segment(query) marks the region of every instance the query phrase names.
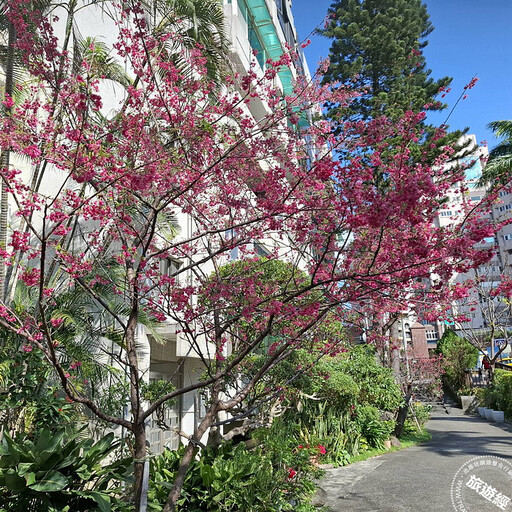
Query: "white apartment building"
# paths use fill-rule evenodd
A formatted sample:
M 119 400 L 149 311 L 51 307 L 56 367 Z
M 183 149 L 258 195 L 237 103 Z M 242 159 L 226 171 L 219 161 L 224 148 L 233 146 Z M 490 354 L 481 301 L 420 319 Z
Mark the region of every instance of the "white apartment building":
M 298 37 L 294 26 L 290 0 L 223 0 L 223 7 L 226 18 L 227 35 L 231 43 L 231 60 L 235 70 L 243 74 L 256 58 L 256 71 L 264 73 L 267 59 L 277 60 L 287 46 L 297 49 Z M 163 345 L 149 338 L 149 379 L 172 379 L 177 387 L 182 387 L 196 381 L 204 370 L 199 351 L 193 350 L 186 339 L 176 332 L 176 326 L 168 323 L 159 329 L 167 342 Z M 204 413 L 203 398 L 200 392 L 191 392 L 182 396 L 174 408 L 166 410 L 166 419 L 168 424 L 187 434 L 191 434 Z M 294 80 L 299 76 L 309 75 L 308 68 L 299 46 L 298 51 L 302 58 L 298 61 L 297 66 L 283 69 L 276 75 L 275 84 L 286 94 L 291 94 Z M 178 435 L 171 430 L 161 430 L 153 420 L 148 435 L 152 451 L 161 451 L 165 445 L 175 449 L 179 442 Z M 268 107 L 257 99 L 249 104 L 249 108 L 253 117 L 258 120 L 264 116 Z M 182 231 L 181 236 L 189 237 L 193 229 L 192 223 L 184 215 L 179 218 Z M 265 255 L 267 248 L 261 242 L 253 246 L 254 254 Z M 231 259 L 238 258 L 238 250 L 234 249 L 231 254 Z M 208 353 L 206 348 L 202 354 Z M 268 245 L 273 243 L 270 239 Z
M 484 250 L 494 250 L 494 255 L 488 263 L 466 273 L 457 275 L 453 281 L 461 283 L 470 279 L 477 284 L 472 288 L 469 297 L 453 305 L 453 316 L 462 315 L 468 319 L 464 322 L 444 323 L 435 326 L 436 342 L 447 327 L 453 328 L 463 336 L 484 336 L 491 326 L 512 327 L 509 309 L 499 297 L 493 297 L 492 291 L 500 284 L 503 275 L 509 275 L 512 271 L 512 226 L 508 225 L 499 230 L 495 236 L 485 239 L 478 247 Z M 477 185 L 489 153 L 486 146 L 478 146 L 474 135 L 466 135 L 462 142 L 468 143 L 473 150 L 471 155 L 462 159 L 460 163 L 470 165 L 465 171 L 465 180 L 457 190 L 450 193 L 449 200 L 440 211 L 437 221 L 441 227 L 462 221 L 462 207 L 476 205 L 486 196 L 487 188 Z M 483 217 L 490 221 L 497 224 L 512 216 L 512 195 L 504 190 Z M 430 343 L 434 346 L 434 337 Z
M 287 48 L 294 48 L 302 58 L 289 68 L 279 70 L 274 85 L 280 88 L 284 95 L 291 93 L 294 80 L 299 76 L 308 75 L 308 69 L 300 48 L 291 10 L 291 0 L 221 0 L 226 19 L 227 35 L 230 42 L 231 65 L 242 75 L 256 61 L 255 72 L 263 74 L 267 59 L 277 60 Z M 201 358 L 210 353 L 213 358 L 215 352 L 191 347 L 186 338 L 180 334 L 176 324 L 168 322 L 158 327 L 160 338 L 158 342 L 140 325 L 137 334 L 141 364 L 140 370 L 146 380 L 170 380 L 178 389 L 198 381 L 205 368 Z M 190 392 L 180 397 L 172 407 L 166 408 L 164 420 L 168 428 L 160 429 L 155 418 L 149 426 L 148 437 L 152 451 L 159 452 L 166 446 L 177 448 L 180 439 L 175 429 L 190 436 L 204 413 L 201 394 L 197 392 Z M 114 43 L 113 36 L 115 32 L 108 29 L 112 20 L 104 16 L 100 7 L 93 6 L 77 13 L 78 24 L 84 36 L 93 36 L 110 46 Z M 247 106 L 255 120 L 263 118 L 269 106 L 256 99 Z M 194 228 L 190 219 L 181 213 L 177 219 L 181 230 L 179 236 L 186 238 L 190 236 Z M 171 274 L 184 264 L 178 260 L 169 260 L 164 270 Z M 254 253 L 262 255 L 267 251 L 263 243 L 254 244 Z M 11 222 L 15 223 L 15 207 L 11 204 Z M 190 270 L 187 274 L 179 278 L 193 280 Z M 110 93 L 114 103 L 117 92 L 114 87 Z M 56 29 L 59 34 L 65 28 L 57 24 Z M 231 255 L 232 260 L 237 257 L 236 249 Z
M 466 167 L 464 171 L 464 180 L 458 183 L 448 192 L 446 202 L 441 206 L 435 221 L 436 226 L 445 227 L 462 222 L 469 207 L 476 205 L 483 199 L 486 193 L 486 188 L 478 185 L 488 154 L 487 146 L 478 146 L 475 135 L 464 135 L 459 142 L 471 152 L 469 155 L 454 161 L 450 165 L 451 167 L 463 165 Z M 453 314 L 463 314 L 471 318 L 471 325 L 476 325 L 480 327 L 483 323 L 482 310 L 473 306 L 478 300 L 478 294 L 473 294 L 467 301 L 454 305 Z M 435 349 L 438 341 L 447 327 L 456 328 L 452 322 L 435 322 L 435 325 L 425 324 L 428 349 Z M 489 279 L 493 281 L 500 270 L 499 259 L 496 255 L 489 265 L 484 268 L 477 270 L 482 276 L 484 272 L 491 272 Z M 475 272 L 471 271 L 466 274 L 460 274 L 454 277 L 454 282 L 462 282 L 474 277 Z M 482 249 L 494 248 L 495 240 L 492 236 L 481 244 Z M 492 218 L 492 211 L 486 215 Z

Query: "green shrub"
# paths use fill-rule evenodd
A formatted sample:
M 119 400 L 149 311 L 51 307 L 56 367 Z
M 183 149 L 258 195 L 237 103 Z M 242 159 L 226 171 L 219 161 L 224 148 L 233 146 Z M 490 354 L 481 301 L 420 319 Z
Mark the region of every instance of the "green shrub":
M 300 425 L 300 439 L 302 444 L 312 446 L 320 444 L 326 447 L 326 454 L 319 460 L 337 465 L 345 465 L 350 458 L 370 448 L 384 446 L 384 441 L 389 438 L 394 423 L 380 421 L 381 411 L 395 411 L 403 401 L 402 394 L 390 370 L 381 366 L 376 358 L 374 348 L 367 346 L 358 346 L 345 353 L 332 357 L 327 356 L 320 360 L 309 375 L 302 375 L 301 380 L 294 383 L 299 390 L 294 407 L 290 407 L 285 414 L 285 420 Z M 310 354 L 300 353 L 301 363 L 307 364 Z
M 329 401 L 305 400 L 300 411 L 291 411 L 284 419 L 290 422 L 295 421 L 299 426 L 299 440 L 301 445 L 313 447 L 320 445 L 325 448 L 326 453 L 318 457 L 318 461 L 331 463 L 337 466 L 345 465 L 351 456 L 358 453 L 361 434 L 356 425 L 351 419 L 352 413 L 333 406 Z
M 322 394 L 332 405 L 337 405 L 338 407 L 345 408 L 355 403 L 360 393 L 360 389 L 353 377 L 335 369 L 336 368 L 326 368 L 331 371 L 328 379 L 324 379 Z
M 414 415 L 416 419 L 420 426 L 423 426 L 430 418 L 431 411 L 433 406 L 428 405 L 424 405 L 418 402 L 411 404 L 411 415 Z
M 78 420 L 83 418 L 76 404 L 66 400 L 59 385 L 52 385 L 49 379 L 52 373 L 50 367 L 41 351 L 35 350 L 24 352 L 12 339 L 12 346 L 6 343 L 0 350 L 0 386 L 2 393 L 0 393 L 0 409 L 2 413 L 2 428 L 13 435 L 17 433 L 36 435 L 42 429 L 56 429 L 65 426 L 71 431 L 76 425 Z
M 437 346 L 436 352 L 443 355 L 443 361 L 444 379 L 445 383 L 456 391 L 462 390 L 465 383 L 465 370 L 477 366 L 479 350 L 466 340 L 456 335 L 454 331 L 448 329 L 444 333 Z
M 394 411 L 400 406 L 403 401 L 402 393 L 394 378 L 392 371 L 388 368 L 383 367 L 377 360 L 375 354 L 375 349 L 367 345 L 361 345 L 352 348 L 344 357 L 340 358 L 337 363 L 339 370 L 352 377 L 360 390 L 357 401 L 360 405 L 371 405 L 382 411 Z
M 236 445 L 226 443 L 217 448 L 207 447 L 191 465 L 187 474 L 179 502 L 179 511 L 196 512 L 210 511 L 215 512 L 265 512 L 290 511 L 311 512 L 316 510 L 308 503 L 315 490 L 313 479 L 318 473 L 310 461 L 310 452 L 298 448 L 295 436 L 283 426 L 278 424 L 269 429 L 262 429 L 255 433 L 255 438 L 262 444 L 250 450 L 242 443 Z M 177 451 L 167 450 L 152 460 L 150 486 L 148 496 L 148 509 L 157 512 L 162 510 L 176 474 L 184 448 Z
M 362 435 L 370 447 L 384 449 L 384 442 L 389 438 L 394 427 L 394 421 L 384 421 L 380 420 L 380 411 L 376 408 L 372 406 L 361 406 L 355 408 L 355 421 Z
M 415 419 L 407 418 L 404 424 L 402 432 L 402 436 L 400 438 L 404 435 L 406 436 L 409 435 L 413 435 L 418 434 L 421 430 L 421 428 L 422 427 L 418 428 L 418 424 L 413 420 Z
M 348 411 L 351 405 L 371 405 L 382 411 L 396 411 L 403 401 L 402 393 L 396 382 L 391 370 L 382 366 L 378 361 L 373 347 L 366 345 L 351 347 L 349 351 L 333 356 L 326 355 L 319 359 L 318 354 L 305 350 L 297 350 L 290 359 L 280 366 L 282 372 L 281 381 L 294 377 L 287 386 L 288 395 L 293 397 L 298 393 L 313 395 L 318 398 L 328 400 L 331 406 Z M 296 376 L 297 368 L 309 369 Z
M 485 405 L 496 410 L 500 410 L 504 412 L 507 419 L 512 419 L 512 372 L 506 370 L 498 369 L 495 371 L 494 380 L 492 386 L 485 388 L 484 396 Z
M 114 436 L 112 432 L 95 443 L 91 438 L 79 439 L 80 434 L 73 434 L 71 438 L 66 438 L 66 432 L 62 429 L 55 432 L 43 429 L 35 440 L 24 438 L 12 439 L 8 434 L 4 434 L 0 446 L 0 501 L 4 508 L 0 508 L 0 512 L 107 512 L 111 510 L 111 504 L 117 501 L 115 485 L 128 481 L 131 470 L 130 460 L 124 459 L 111 463 L 105 463 L 106 457 L 119 447 L 119 442 L 113 442 Z
M 409 409 L 407 418 L 404 424 L 403 431 L 403 435 L 410 435 L 414 436 L 423 432 L 424 432 L 424 424 L 430 419 L 430 415 L 432 408 L 430 405 L 424 405 L 418 402 L 411 404 Z

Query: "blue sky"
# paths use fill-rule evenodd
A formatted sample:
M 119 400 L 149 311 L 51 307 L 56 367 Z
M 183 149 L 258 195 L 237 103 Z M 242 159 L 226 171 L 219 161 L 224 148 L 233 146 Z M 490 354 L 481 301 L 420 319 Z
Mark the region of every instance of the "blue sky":
M 478 142 L 487 141 L 492 148 L 497 142 L 486 126 L 491 120 L 512 119 L 512 0 L 426 0 L 426 4 L 435 29 L 428 38 L 429 43 L 425 50 L 425 58 L 434 78 L 453 76 L 452 91 L 444 100 L 449 104 L 448 110 L 428 118 L 435 124 L 442 124 L 466 85 L 475 74 L 479 79 L 478 84 L 469 92 L 467 100 L 461 100 L 447 122 L 452 129 L 469 128 L 469 133 L 475 133 Z M 300 38 L 306 38 L 315 27 L 321 24 L 331 0 L 293 0 L 292 11 Z M 311 45 L 305 50 L 310 70 L 314 71 L 320 58 L 328 55 L 330 41 L 319 36 L 313 36 Z

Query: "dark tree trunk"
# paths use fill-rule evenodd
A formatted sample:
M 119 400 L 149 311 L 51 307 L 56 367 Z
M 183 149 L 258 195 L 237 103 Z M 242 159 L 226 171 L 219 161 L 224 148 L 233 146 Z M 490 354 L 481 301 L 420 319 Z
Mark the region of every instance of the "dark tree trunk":
M 407 387 L 407 391 L 404 399 L 404 403 L 399 409 L 394 431 L 393 434 L 399 438 L 402 434 L 405 422 L 407 418 L 408 413 L 412 396 L 412 386 L 410 383 Z
M 197 443 L 192 440 L 189 443 L 181 460 L 177 475 L 170 492 L 165 506 L 162 512 L 177 512 L 177 505 L 185 479 L 188 470 L 198 450 Z M 214 423 L 217 412 L 215 405 L 212 405 L 203 419 L 196 429 L 194 436 L 194 440 L 200 440 L 210 426 Z
M 146 451 L 146 433 L 144 424 L 135 427 L 133 432 L 135 441 L 134 446 L 134 492 L 135 510 L 139 512 L 140 510 L 141 499 L 143 487 L 145 459 L 147 454 Z

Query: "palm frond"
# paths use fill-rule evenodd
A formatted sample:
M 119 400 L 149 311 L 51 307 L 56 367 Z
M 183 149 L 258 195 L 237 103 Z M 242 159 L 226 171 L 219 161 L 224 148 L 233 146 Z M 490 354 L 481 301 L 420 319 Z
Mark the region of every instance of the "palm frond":
M 216 0 L 166 0 L 158 3 L 153 9 L 157 9 L 159 21 L 154 30 L 155 35 L 174 32 L 179 35 L 179 43 L 175 39 L 171 44 L 167 43 L 162 49 L 181 71 L 187 72 L 187 66 L 179 56 L 179 49 L 192 49 L 198 45 L 202 46 L 207 61 L 206 66 L 208 74 L 208 78 L 219 84 L 228 69 L 227 56 L 229 49 L 229 42 L 226 35 L 225 18 L 221 4 Z
M 13 67 L 14 81 L 22 81 L 26 72 L 24 71 L 23 67 L 23 63 L 20 52 L 16 51 L 14 53 L 14 65 Z M 0 45 L 0 66 L 4 72 L 7 66 L 8 52 L 8 47 L 5 45 Z
M 512 138 L 512 120 L 501 120 L 499 121 L 494 121 L 488 124 L 488 128 L 494 132 L 497 137 L 502 138 L 506 137 L 507 138 Z
M 505 185 L 511 181 L 512 177 L 512 120 L 502 120 L 489 123 L 488 127 L 494 132 L 497 137 L 505 139 L 490 151 L 488 160 L 481 177 L 479 181 L 479 186 L 491 185 L 491 188 L 501 185 Z
M 508 142 L 508 141 L 500 144 L 491 150 L 489 154 L 489 157 L 488 162 L 489 160 L 492 164 L 492 161 L 505 156 L 512 154 L 512 141 Z
M 79 31 L 75 29 L 73 32 L 74 43 L 73 52 L 73 70 L 77 74 L 83 61 L 87 61 L 90 67 L 90 72 L 94 78 L 100 78 L 120 84 L 124 87 L 128 87 L 132 83 L 129 76 L 122 67 L 111 54 L 109 47 L 104 43 L 92 37 L 82 37 Z
M 482 177 L 479 181 L 479 185 L 490 185 L 494 186 L 505 185 L 512 179 L 512 153 L 498 157 L 493 160 L 488 162 L 482 173 Z
M 181 231 L 181 227 L 176 216 L 171 212 L 163 210 L 158 216 L 158 223 L 160 236 L 164 239 L 168 241 L 178 236 Z
M 8 360 L 0 361 L 0 388 L 4 387 L 9 375 L 11 366 L 14 362 L 14 361 L 7 359 Z

